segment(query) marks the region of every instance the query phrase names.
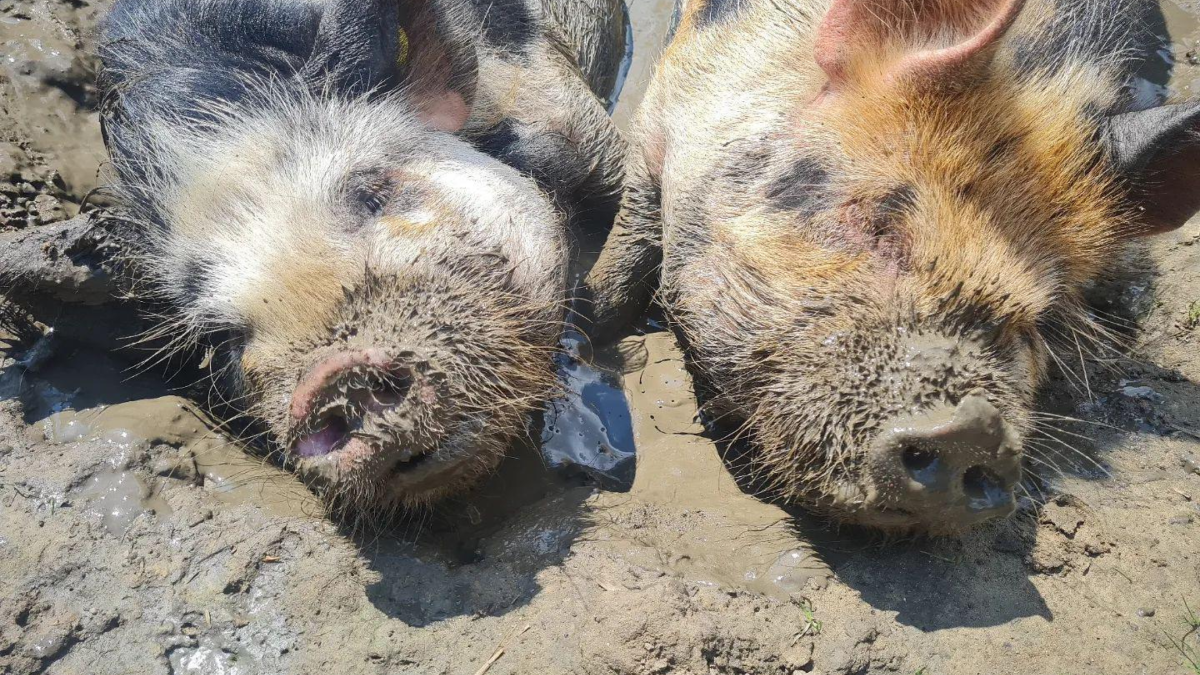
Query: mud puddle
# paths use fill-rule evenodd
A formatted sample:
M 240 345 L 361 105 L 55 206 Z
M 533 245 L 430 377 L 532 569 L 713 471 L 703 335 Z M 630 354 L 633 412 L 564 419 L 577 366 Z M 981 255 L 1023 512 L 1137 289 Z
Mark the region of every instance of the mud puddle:
M 1196 68 L 1200 63 L 1200 3 L 1193 0 L 1164 0 L 1161 5 L 1165 19 L 1166 27 L 1165 46 L 1159 51 L 1165 72 L 1171 74 L 1165 92 L 1169 97 L 1183 99 L 1200 95 L 1200 72 Z
M 168 393 L 162 384 L 130 374 L 135 370 L 109 357 L 83 351 L 65 360 L 59 358 L 37 375 L 24 375 L 26 420 L 30 423 L 26 436 L 53 446 L 86 446 L 96 463 L 94 473 L 72 493 L 102 515 L 107 529 L 121 535 L 138 515 L 168 516 L 172 509 L 159 493 L 162 481 L 180 481 L 195 484 L 225 504 L 254 504 L 277 516 L 321 516 L 324 512 L 317 499 L 286 472 L 257 457 L 218 430 L 218 425 L 189 399 Z
M 503 540 L 512 519 L 537 521 L 548 504 L 581 503 L 594 485 L 605 491 L 589 499 L 589 537 L 608 540 L 614 553 L 695 581 L 785 598 L 826 584 L 830 569 L 795 531 L 794 515 L 744 496 L 704 435 L 685 371 L 671 335 L 653 331 L 591 356 L 582 336 L 568 333 L 558 365 L 565 394 L 549 402 L 531 431 L 532 441 L 517 445 L 495 476 L 473 493 L 401 527 L 401 537 L 425 536 L 406 553 L 457 564 L 487 550 L 517 549 Z M 114 534 L 122 534 L 139 515 L 166 516 L 172 512 L 158 485 L 162 480 L 190 480 L 224 504 L 254 504 L 277 516 L 324 516 L 320 503 L 286 472 L 216 431 L 218 425 L 183 397 L 151 396 L 141 384 L 126 384 L 119 395 L 133 400 L 108 405 L 94 383 L 128 379 L 101 358 L 79 357 L 30 379 L 26 419 L 52 444 L 86 443 L 101 449 L 105 464 L 74 489 Z M 673 0 L 635 0 L 629 4 L 635 48 L 628 58 L 614 115 L 622 127 L 642 97 L 656 59 L 673 22 Z M 18 22 L 22 29 L 7 37 L 15 50 L 7 65 L 46 85 L 86 68 L 70 48 L 77 36 L 33 22 Z M 1160 52 L 1163 61 L 1147 65 L 1143 89 L 1146 97 L 1188 92 L 1193 83 L 1177 73 L 1168 90 L 1167 77 L 1178 60 L 1193 60 L 1199 32 L 1194 9 L 1170 0 L 1164 3 L 1167 30 L 1175 45 Z M 569 540 L 585 527 L 575 524 L 537 536 Z M 630 528 L 641 531 L 636 541 L 627 538 Z M 79 136 L 62 128 L 57 135 Z
M 799 598 L 825 584 L 832 574 L 829 567 L 799 535 L 792 515 L 774 505 L 763 503 L 744 494 L 720 458 L 699 420 L 691 382 L 672 334 L 660 331 L 626 338 L 613 350 L 597 355 L 624 363 L 623 386 L 632 403 L 633 431 L 639 451 L 637 472 L 627 500 L 612 494 L 601 495 L 595 502 L 595 538 L 610 537 L 616 552 L 649 567 L 728 590 L 747 590 L 785 600 Z
M 398 523 L 343 523 L 377 569 L 420 568 L 423 575 L 475 574 L 481 559 L 501 559 L 532 565 L 564 556 L 578 536 L 601 543 L 610 554 L 661 572 L 718 588 L 750 591 L 782 599 L 797 598 L 827 582 L 831 571 L 796 534 L 790 514 L 742 494 L 700 427 L 683 360 L 669 333 L 660 331 L 632 337 L 583 359 L 590 350 L 578 334 L 567 334 L 558 363 L 564 394 L 550 401 L 531 427 L 530 441 L 516 444 L 495 474 L 477 489 L 435 509 L 401 518 Z M 60 490 L 49 490 L 41 497 L 48 509 L 72 503 L 114 537 L 122 538 L 138 518 L 172 520 L 182 490 L 198 489 L 214 510 L 250 506 L 271 517 L 323 519 L 327 516 L 320 503 L 294 476 L 221 431 L 221 425 L 186 398 L 172 393 L 150 378 L 137 377 L 125 362 L 82 350 L 54 356 L 36 373 L 21 372 L 27 439 L 86 460 Z M 417 624 L 455 614 L 459 606 L 408 598 Z

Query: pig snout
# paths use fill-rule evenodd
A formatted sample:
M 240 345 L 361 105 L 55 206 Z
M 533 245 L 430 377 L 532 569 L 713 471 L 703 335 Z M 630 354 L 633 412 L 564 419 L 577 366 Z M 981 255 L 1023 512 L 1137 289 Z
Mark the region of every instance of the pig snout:
M 436 450 L 444 434 L 437 420 L 444 414 L 444 399 L 435 380 L 407 353 L 393 358 L 381 349 L 338 352 L 321 360 L 303 376 L 292 394 L 290 409 L 291 421 L 298 431 L 291 453 L 303 459 L 333 456 L 336 465 L 367 464 L 398 473 L 418 467 L 428 454 Z
M 1006 515 L 1014 509 L 1013 491 L 1021 476 L 1021 442 L 1018 434 L 981 392 L 974 392 L 964 398 L 954 407 L 943 405 L 917 416 L 898 417 L 885 423 L 872 448 L 867 470 L 871 481 L 877 486 L 879 502 L 875 507 L 901 511 L 929 527 L 939 529 L 960 529 L 993 517 Z

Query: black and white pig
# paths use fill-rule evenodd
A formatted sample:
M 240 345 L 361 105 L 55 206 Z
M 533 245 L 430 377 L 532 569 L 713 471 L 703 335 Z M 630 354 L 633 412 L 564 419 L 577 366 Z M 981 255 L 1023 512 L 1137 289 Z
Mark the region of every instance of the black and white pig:
M 615 214 L 624 148 L 604 109 L 625 47 L 625 25 L 620 2 L 513 0 L 118 0 L 102 27 L 102 121 L 121 203 L 132 226 L 126 235 L 140 295 L 169 312 L 163 330 L 178 348 L 208 346 L 221 395 L 263 421 L 290 462 L 334 503 L 351 509 L 425 504 L 466 487 L 494 467 L 555 383 L 551 357 L 563 328 L 569 258 L 577 236 L 604 231 Z

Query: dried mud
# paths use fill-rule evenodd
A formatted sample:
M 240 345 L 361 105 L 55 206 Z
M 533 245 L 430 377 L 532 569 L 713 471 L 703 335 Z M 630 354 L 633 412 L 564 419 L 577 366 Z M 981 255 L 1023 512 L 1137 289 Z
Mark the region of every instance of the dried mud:
M 1188 673 L 1187 654 L 1200 660 L 1200 638 L 1182 621 L 1188 607 L 1200 609 L 1200 224 L 1196 221 L 1131 256 L 1131 271 L 1092 293 L 1099 312 L 1136 322 L 1125 357 L 1086 367 L 1086 380 L 1057 376 L 1042 399 L 1045 411 L 1085 420 L 1061 427 L 1058 466 L 1015 516 L 956 539 L 883 542 L 862 531 L 839 530 L 744 495 L 697 416 L 696 402 L 675 340 L 652 322 L 586 363 L 565 357 L 560 368 L 570 393 L 530 427 L 535 442 L 521 445 L 482 488 L 439 509 L 392 523 L 335 524 L 296 479 L 233 440 L 200 405 L 209 393 L 185 372 L 165 383 L 158 370 L 138 376 L 127 361 L 66 339 L 10 335 L 0 357 L 0 672 L 69 674 L 464 673 L 827 673 L 981 674 Z M 1 0 L 0 16 L 0 230 L 40 228 L 74 214 L 96 181 L 102 155 L 90 82 L 89 33 L 104 1 Z M 1174 42 L 1174 88 L 1199 96 L 1197 4 L 1166 5 Z M 622 104 L 635 103 L 672 4 L 633 0 L 637 51 Z

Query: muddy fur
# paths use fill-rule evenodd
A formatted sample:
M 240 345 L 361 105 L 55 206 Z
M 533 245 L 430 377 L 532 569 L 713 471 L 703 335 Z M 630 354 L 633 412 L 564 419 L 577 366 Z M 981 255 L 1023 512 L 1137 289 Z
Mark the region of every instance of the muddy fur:
M 514 294 L 494 268 L 495 260 L 470 259 L 437 266 L 447 273 L 417 280 L 366 275 L 360 284 L 348 290 L 331 334 L 310 342 L 297 343 L 261 361 L 245 372 L 245 389 L 253 402 L 252 412 L 267 422 L 278 439 L 295 439 L 310 430 L 315 418 L 298 424 L 287 415 L 290 395 L 302 375 L 326 354 L 388 344 L 399 361 L 406 364 L 408 381 L 401 385 L 412 401 L 378 416 L 367 416 L 364 425 L 350 433 L 380 449 L 368 462 L 349 469 L 288 456 L 299 472 L 318 486 L 335 510 L 348 510 L 356 515 L 424 505 L 472 484 L 500 461 L 512 440 L 524 430 L 528 413 L 542 402 L 556 384 L 551 357 L 562 314 L 561 304 L 537 306 Z M 412 455 L 428 454 L 438 462 L 463 462 L 433 483 L 398 487 L 389 480 L 391 471 Z M 352 384 L 318 407 L 313 416 L 317 419 L 325 406 L 355 406 Z M 363 383 L 379 389 L 370 379 L 381 375 L 363 370 Z M 419 400 L 424 389 L 432 389 L 427 400 Z
M 303 430 L 288 420 L 289 400 L 301 375 L 325 357 L 340 350 L 378 346 L 407 365 L 422 382 L 437 381 L 437 390 L 429 401 L 368 420 L 353 435 L 390 450 L 349 471 L 298 458 L 295 466 L 330 502 L 334 511 L 355 519 L 432 502 L 470 485 L 499 462 L 512 439 L 523 430 L 526 412 L 543 400 L 553 381 L 551 357 L 563 316 L 566 251 L 561 215 L 544 204 L 530 204 L 535 220 L 524 223 L 527 240 L 514 248 L 495 238 L 504 232 L 477 230 L 495 217 L 467 209 L 452 196 L 414 185 L 393 200 L 400 205 L 377 226 L 376 240 L 361 261 L 318 242 L 328 234 L 310 214 L 325 213 L 332 224 L 355 216 L 337 205 L 339 187 L 322 202 L 319 188 L 293 210 L 279 211 L 260 203 L 261 212 L 275 215 L 261 231 L 272 238 L 264 241 L 235 219 L 213 224 L 214 214 L 246 212 L 246 199 L 301 191 L 264 169 L 253 188 L 233 189 L 228 196 L 200 207 L 192 193 L 219 172 L 204 160 L 178 183 L 122 183 L 133 231 L 127 233 L 130 268 L 140 272 L 135 293 L 164 312 L 162 324 L 145 339 L 170 338 L 169 350 L 212 349 L 215 398 L 266 422 L 280 449 L 289 447 Z M 393 141 L 393 132 L 412 122 L 380 103 L 311 101 L 306 107 L 292 107 L 289 119 L 265 118 L 259 132 L 236 136 L 230 143 L 254 137 L 269 154 L 273 136 L 281 152 L 294 152 L 292 141 L 312 134 L 304 152 L 315 166 L 353 156 L 355 163 L 388 167 L 387 157 L 409 156 L 412 141 Z M 426 485 L 388 483 L 390 472 L 402 452 L 434 455 L 440 460 L 464 460 L 454 472 Z M 211 237 L 223 229 L 225 238 L 259 248 L 267 267 L 255 275 L 248 251 L 215 248 Z M 171 146 L 172 152 L 195 161 L 188 148 L 207 139 L 185 136 Z M 169 230 L 154 226 L 162 217 L 150 209 L 173 205 Z M 536 194 L 527 189 L 508 204 L 517 208 Z M 520 223 L 518 210 L 502 218 L 510 228 Z M 255 130 L 256 122 L 243 117 L 235 128 Z M 443 144 L 438 149 L 456 158 L 463 152 Z M 266 272 L 274 281 L 245 283 Z M 432 218 L 439 224 L 436 231 L 420 224 Z M 216 110 L 218 120 L 237 112 Z M 304 163 L 293 166 L 304 176 Z
M 136 295 L 162 315 L 160 326 L 144 340 L 169 340 L 164 352 L 200 350 L 214 374 L 214 398 L 266 424 L 276 454 L 308 478 L 340 513 L 413 508 L 462 489 L 495 466 L 553 383 L 551 355 L 562 329 L 572 226 L 603 228 L 614 207 L 624 147 L 587 82 L 609 79 L 578 69 L 575 50 L 533 3 L 514 2 L 505 14 L 482 20 L 467 3 L 413 1 L 396 17 L 387 3 L 248 3 L 224 8 L 219 0 L 180 0 L 165 4 L 127 2 L 115 9 L 102 45 L 104 116 Z M 299 404 L 298 383 L 334 358 L 369 351 L 393 362 L 388 368 L 352 368 Z M 334 416 L 348 425 L 335 450 L 320 457 L 295 457 L 297 444 L 322 430 Z M 279 30 L 248 43 L 245 27 L 257 20 Z M 188 53 L 209 49 L 221 58 L 197 70 Z M 172 99 L 161 86 L 174 78 L 184 87 Z M 562 154 L 548 155 L 540 138 L 554 138 Z M 302 420 L 288 412 L 299 405 L 314 409 Z
M 980 388 L 1018 434 L 1030 432 L 1030 404 L 1062 335 L 1072 354 L 1108 337 L 1084 306 L 1081 292 L 1102 273 L 1139 225 L 1102 144 L 1105 117 L 1133 105 L 1126 81 L 1145 55 L 1137 51 L 1145 3 L 1055 3 L 1030 0 L 1009 32 L 985 56 L 945 78 L 893 77 L 890 68 L 909 50 L 946 45 L 957 29 L 921 29 L 924 11 L 952 15 L 949 26 L 978 24 L 963 2 L 890 7 L 913 22 L 839 58 L 840 79 L 832 84 L 815 60 L 816 30 L 828 7 L 824 2 L 740 3 L 714 24 L 704 2 L 689 3 L 635 123 L 636 159 L 615 231 L 589 280 L 601 324 L 620 320 L 648 298 L 654 266 L 661 266 L 660 297 L 700 379 L 708 387 L 713 416 L 737 426 L 756 448 L 756 467 L 774 496 L 825 512 L 835 519 L 894 528 L 938 529 L 931 523 L 877 516 L 895 503 L 890 491 L 863 474 L 869 440 L 896 414 L 916 414 L 935 404 L 955 405 L 966 393 Z M 914 364 L 912 356 L 929 349 L 945 357 Z M 1078 37 L 1047 50 L 1046 36 Z M 1043 50 L 1041 62 L 1027 53 L 1033 44 Z

